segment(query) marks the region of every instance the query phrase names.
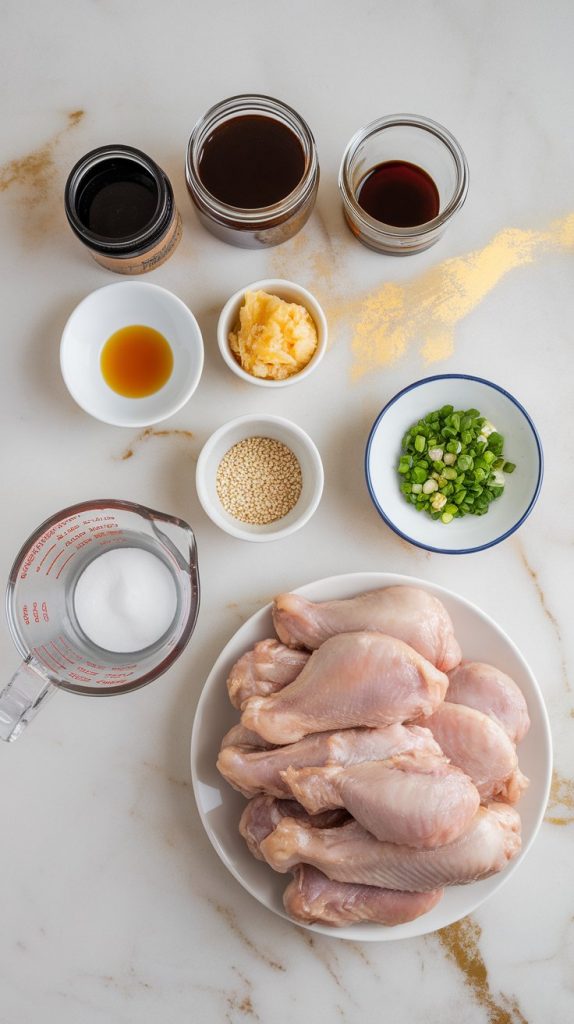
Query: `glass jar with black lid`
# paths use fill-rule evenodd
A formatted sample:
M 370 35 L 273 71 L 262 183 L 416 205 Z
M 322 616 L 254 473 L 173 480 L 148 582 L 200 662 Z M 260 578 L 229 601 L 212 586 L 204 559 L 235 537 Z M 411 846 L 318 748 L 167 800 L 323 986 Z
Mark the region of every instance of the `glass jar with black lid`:
M 260 248 L 274 246 L 294 236 L 308 220 L 314 205 L 319 181 L 319 166 L 314 138 L 306 122 L 288 105 L 268 96 L 246 94 L 232 97 L 212 107 L 195 125 L 189 141 L 186 160 L 186 182 L 200 220 L 209 231 L 225 242 L 245 248 Z
M 174 199 L 171 183 L 160 167 L 143 152 L 130 146 L 108 145 L 93 150 L 80 159 L 69 174 L 65 189 L 65 209 L 70 226 L 98 263 L 110 270 L 127 275 L 141 274 L 157 268 L 168 259 L 181 239 L 181 220 Z

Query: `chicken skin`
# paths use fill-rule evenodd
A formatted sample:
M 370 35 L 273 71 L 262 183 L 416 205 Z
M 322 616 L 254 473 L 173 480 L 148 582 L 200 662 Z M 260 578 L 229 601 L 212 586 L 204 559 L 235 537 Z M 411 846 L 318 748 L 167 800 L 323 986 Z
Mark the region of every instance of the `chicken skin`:
M 380 841 L 401 844 L 424 849 L 431 849 L 451 842 L 464 831 L 478 810 L 480 798 L 476 788 L 471 781 L 460 769 L 450 765 L 442 755 L 423 753 L 415 749 L 383 761 L 371 761 L 353 765 L 337 765 L 325 767 L 289 768 L 282 774 L 296 800 L 312 813 L 339 807 L 346 808 L 356 821 Z
M 293 682 L 308 660 L 309 652 L 292 649 L 273 639 L 268 639 L 259 642 L 236 662 L 231 671 L 227 681 L 229 698 L 234 707 L 240 709 L 247 699 L 252 696 L 266 696 Z
M 299 862 L 311 864 L 333 880 L 413 892 L 429 892 L 448 885 L 465 884 L 487 877 L 503 869 L 509 860 L 517 854 L 521 846 L 519 814 L 506 804 L 493 803 L 487 808 L 481 806 L 467 829 L 453 842 L 430 851 L 379 841 L 354 820 L 335 828 L 317 829 L 302 826 L 293 818 L 283 818 L 275 829 L 260 843 L 260 851 L 269 865 L 279 872 L 288 872 Z
M 442 603 L 424 590 L 407 586 L 394 586 L 361 594 L 351 599 L 317 603 L 312 602 L 296 594 L 282 594 L 275 599 L 273 610 L 274 627 L 281 641 L 288 646 L 316 649 L 330 637 L 340 633 L 374 631 L 392 636 L 406 643 L 442 671 L 448 672 L 460 662 L 461 650 L 454 636 L 452 621 Z
M 446 699 L 451 702 L 471 707 L 487 715 L 499 723 L 514 744 L 518 744 L 526 734 L 530 726 L 528 710 L 524 696 L 513 679 L 493 666 L 477 662 L 464 662 L 449 674 L 449 687 Z
M 265 698 L 253 697 L 245 703 L 241 721 L 246 728 L 255 731 L 271 744 L 280 745 L 296 742 L 310 733 L 361 726 L 375 727 L 388 725 L 430 715 L 443 700 L 448 684 L 448 677 L 415 651 L 400 640 L 374 632 L 338 634 L 326 641 L 313 654 L 295 681 L 277 693 Z
M 518 760 L 514 745 L 498 722 L 479 711 L 461 704 L 445 702 L 429 717 L 421 720 L 430 730 L 446 757 L 465 772 L 474 783 L 483 803 L 495 799 L 515 803 L 529 782 L 518 767 Z
M 281 798 L 291 796 L 288 784 L 283 777 L 283 772 L 290 767 L 299 768 L 314 766 L 357 764 L 364 761 L 383 760 L 405 751 L 417 749 L 423 752 L 441 755 L 440 748 L 428 730 L 415 726 L 396 724 L 385 728 L 363 729 L 349 729 L 333 732 L 326 732 L 310 735 L 295 743 L 265 751 L 252 750 L 239 746 L 226 746 L 220 752 L 217 765 L 220 772 L 232 786 L 248 798 L 261 792 Z
M 403 892 L 371 886 L 332 881 L 315 868 L 305 864 L 300 864 L 292 869 L 294 877 L 286 889 L 283 898 L 284 908 L 293 919 L 302 923 L 313 923 L 318 922 L 336 927 L 366 921 L 389 926 L 394 926 L 411 921 L 428 912 L 438 903 L 444 893 L 442 889 L 425 893 Z

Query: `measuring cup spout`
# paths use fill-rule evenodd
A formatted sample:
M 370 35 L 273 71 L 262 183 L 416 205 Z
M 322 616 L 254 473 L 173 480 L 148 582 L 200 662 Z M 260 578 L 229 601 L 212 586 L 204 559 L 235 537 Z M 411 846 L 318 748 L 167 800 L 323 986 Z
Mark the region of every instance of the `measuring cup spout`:
M 0 739 L 10 742 L 16 739 L 41 707 L 57 688 L 30 655 L 21 665 L 8 684 L 0 693 Z

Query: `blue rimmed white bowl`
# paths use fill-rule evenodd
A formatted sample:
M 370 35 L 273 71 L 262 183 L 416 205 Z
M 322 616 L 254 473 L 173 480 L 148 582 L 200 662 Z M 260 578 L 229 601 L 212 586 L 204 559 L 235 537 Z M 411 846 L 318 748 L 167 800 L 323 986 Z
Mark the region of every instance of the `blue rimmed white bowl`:
M 461 374 L 443 374 L 419 380 L 399 392 L 382 410 L 373 424 L 366 447 L 365 466 L 367 484 L 373 503 L 388 526 L 404 539 L 427 550 L 447 554 L 461 554 L 484 550 L 506 539 L 520 527 L 533 509 L 541 489 L 543 474 L 543 454 L 541 441 L 532 419 L 518 400 L 500 386 L 482 378 Z M 421 418 L 446 404 L 454 405 L 456 409 L 477 408 L 505 438 L 504 456 L 517 465 L 514 473 L 508 476 L 504 493 L 490 505 L 488 513 L 482 516 L 467 515 L 446 525 L 417 510 L 406 501 L 400 490 L 400 480 L 396 468 L 401 450 L 401 440 L 408 428 Z

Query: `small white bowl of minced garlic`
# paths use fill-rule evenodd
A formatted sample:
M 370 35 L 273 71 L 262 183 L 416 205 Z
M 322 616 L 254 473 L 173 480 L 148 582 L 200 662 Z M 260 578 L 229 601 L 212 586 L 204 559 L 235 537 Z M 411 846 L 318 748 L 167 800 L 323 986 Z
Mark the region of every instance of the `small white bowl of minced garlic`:
M 237 376 L 250 383 L 271 388 L 283 387 L 299 382 L 316 369 L 327 348 L 327 321 L 320 304 L 308 290 L 293 282 L 281 279 L 266 279 L 250 284 L 233 294 L 223 308 L 219 318 L 217 333 L 219 347 L 224 361 Z
M 298 425 L 282 417 L 265 415 L 249 415 L 229 421 L 213 433 L 203 446 L 196 466 L 196 488 L 201 505 L 214 524 L 236 538 L 249 541 L 274 541 L 294 533 L 311 518 L 321 499 L 324 477 L 322 462 L 314 442 Z

